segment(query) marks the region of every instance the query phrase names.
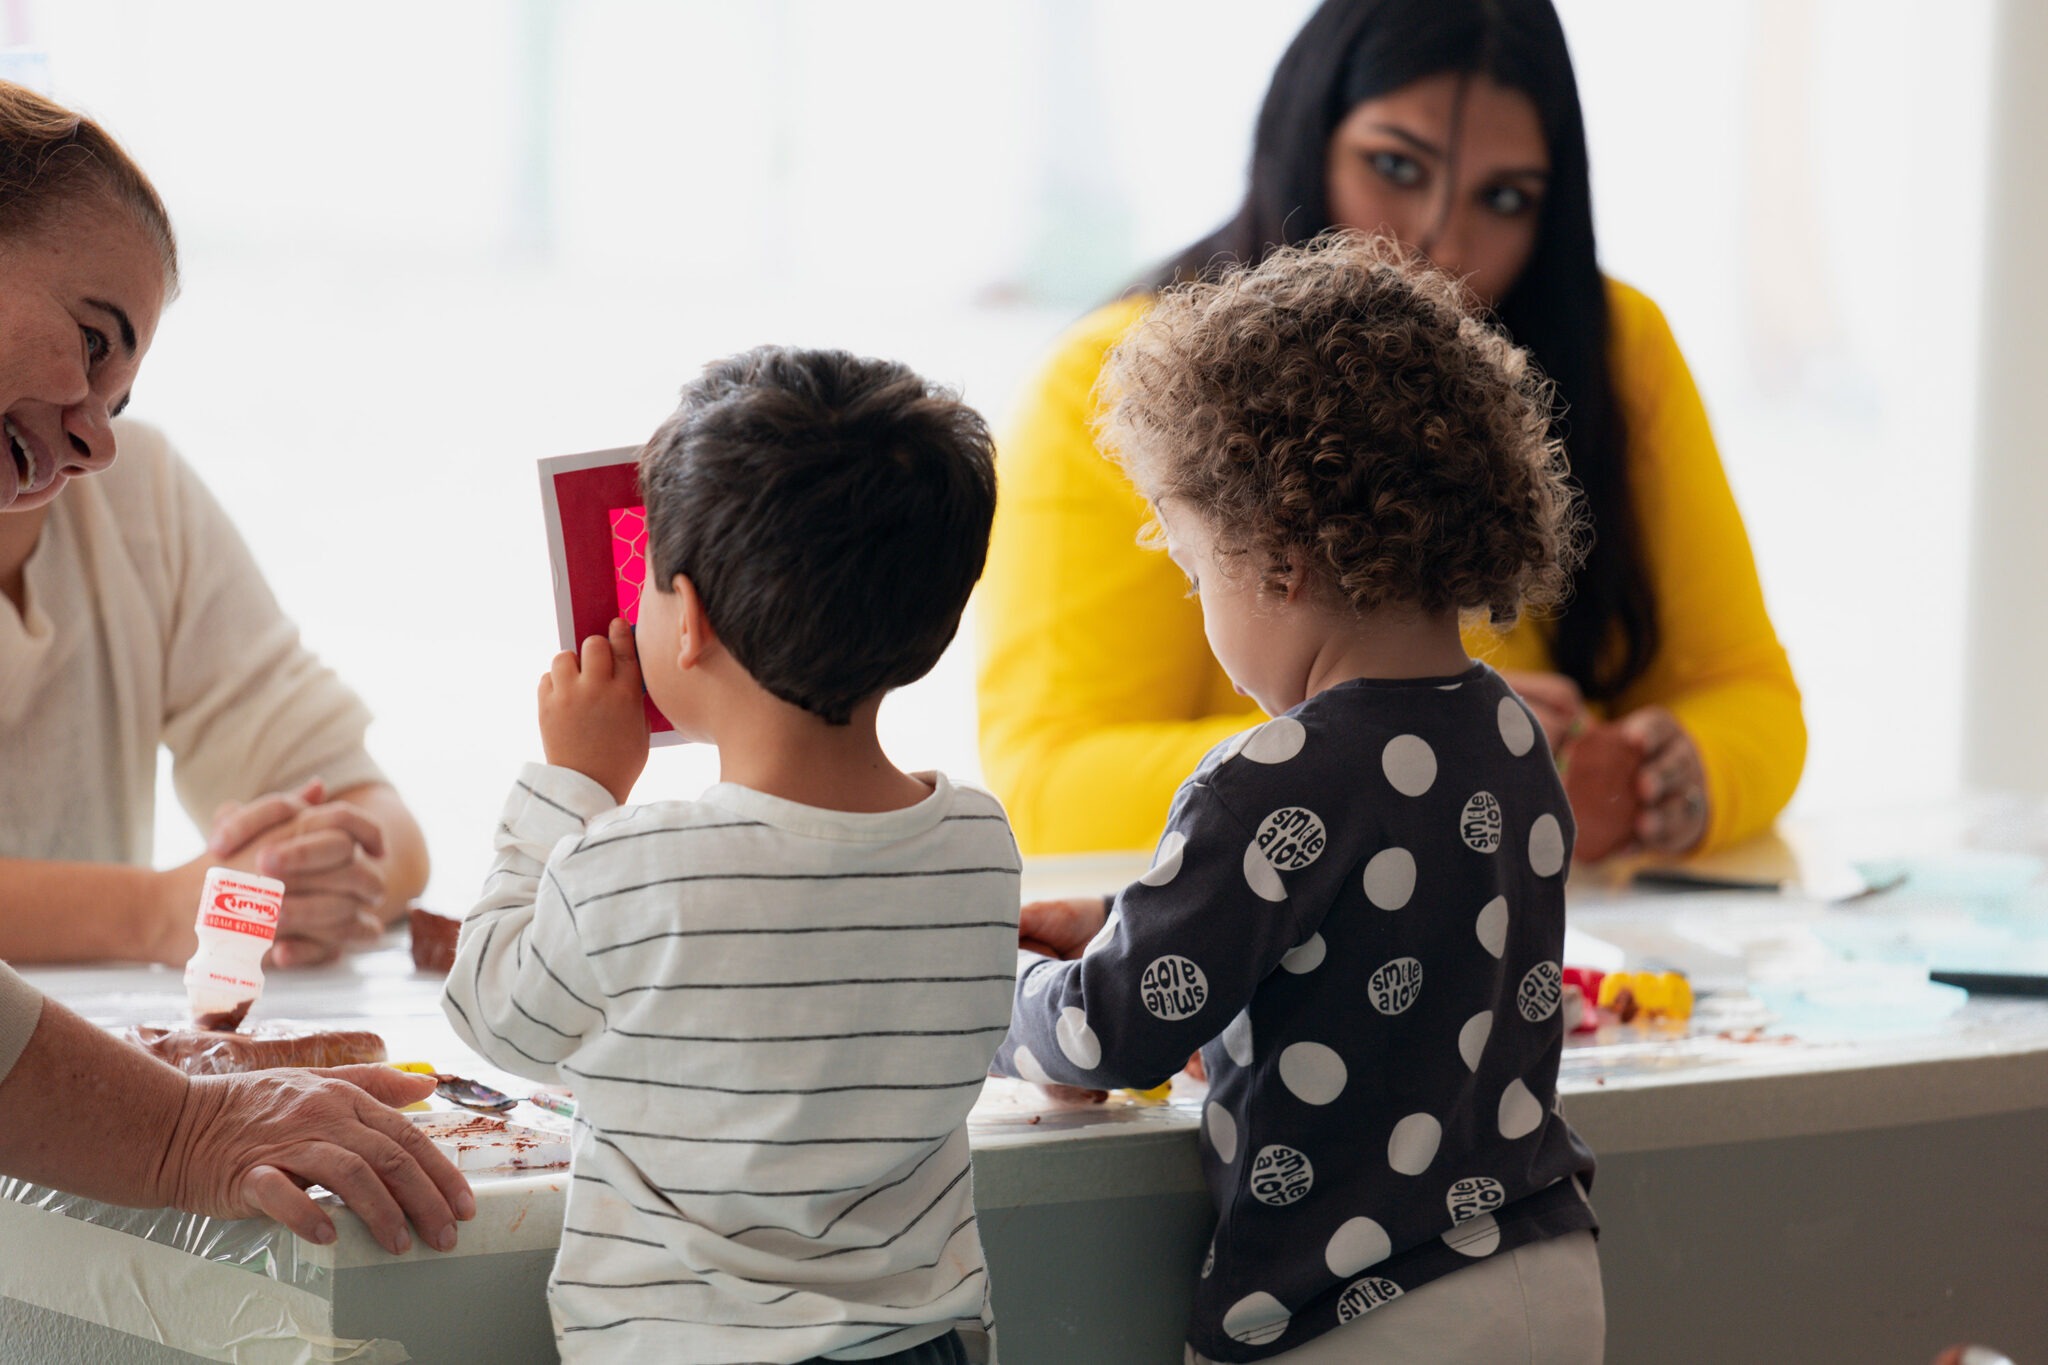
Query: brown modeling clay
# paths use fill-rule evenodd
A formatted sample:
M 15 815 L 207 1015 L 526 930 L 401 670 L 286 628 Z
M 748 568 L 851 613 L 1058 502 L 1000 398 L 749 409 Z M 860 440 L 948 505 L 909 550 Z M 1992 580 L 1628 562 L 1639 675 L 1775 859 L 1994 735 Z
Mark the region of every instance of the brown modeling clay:
M 214 1032 L 233 1032 L 241 1026 L 254 1002 L 253 996 L 238 1003 L 228 1010 L 198 1015 L 194 1022 L 197 1029 Z
M 414 905 L 407 910 L 413 960 L 417 969 L 447 975 L 454 963 L 461 921 Z
M 367 1030 L 329 1030 L 272 1022 L 247 1033 L 198 1029 L 138 1026 L 127 1031 L 126 1038 L 190 1075 L 217 1075 L 284 1067 L 326 1067 L 387 1061 L 386 1045 L 381 1036 Z
M 1632 839 L 1639 806 L 1635 786 L 1639 764 L 1636 750 L 1617 725 L 1595 720 L 1563 747 L 1558 765 L 1577 828 L 1574 860 L 1594 863 L 1616 852 Z

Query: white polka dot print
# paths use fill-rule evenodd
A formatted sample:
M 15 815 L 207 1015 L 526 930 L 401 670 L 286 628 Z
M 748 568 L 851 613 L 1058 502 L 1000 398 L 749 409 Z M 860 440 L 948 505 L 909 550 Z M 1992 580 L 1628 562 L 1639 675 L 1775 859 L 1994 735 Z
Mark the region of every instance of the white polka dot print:
M 1219 764 L 1233 760 L 1240 755 L 1256 732 L 1257 726 L 1234 735 L 1228 742 L 1219 760 Z
M 1497 959 L 1502 957 L 1505 948 L 1508 925 L 1508 908 L 1505 896 L 1496 896 L 1483 907 L 1476 921 L 1475 930 L 1480 943 L 1490 955 Z
M 1256 842 L 1247 845 L 1243 860 L 1243 872 L 1250 889 L 1264 900 L 1277 903 L 1285 900 L 1287 895 L 1285 884 Z
M 1388 1146 L 1388 1158 L 1391 1168 L 1398 1173 L 1411 1176 L 1423 1174 L 1434 1160 L 1441 1142 L 1443 1128 L 1435 1117 L 1426 1113 L 1416 1113 L 1403 1118 L 1393 1129 Z
M 1517 1140 L 1536 1130 L 1543 1120 L 1544 1109 L 1521 1080 L 1516 1078 L 1506 1087 L 1499 1104 L 1498 1122 L 1501 1135 L 1508 1140 Z
M 1531 869 L 1540 877 L 1554 876 L 1562 869 L 1564 861 L 1564 840 L 1560 823 L 1554 815 L 1546 813 L 1537 818 L 1530 830 L 1528 852 Z
M 1101 1061 L 1101 1048 L 1099 1040 L 1089 1025 L 1084 1011 L 1075 1007 L 1067 1007 L 1062 1010 L 1055 1028 L 1056 1039 L 1063 1054 L 1075 1065 L 1085 1070 L 1093 1070 Z
M 1024 979 L 1023 994 L 1026 999 L 1033 999 L 1042 994 L 1048 985 L 1060 972 L 1056 966 L 1048 962 L 1034 967 Z
M 1209 992 L 1206 976 L 1198 964 L 1183 955 L 1167 954 L 1156 959 L 1144 970 L 1139 983 L 1140 1000 L 1155 1017 L 1171 1022 L 1193 1017 L 1205 1006 Z
M 1460 1055 L 1470 1071 L 1477 1072 L 1493 1024 L 1493 1016 L 1490 1011 L 1473 1015 L 1460 1030 L 1458 1044 Z
M 1302 807 L 1286 807 L 1271 812 L 1261 823 L 1255 834 L 1254 844 L 1273 867 L 1280 872 L 1298 871 L 1314 863 L 1327 845 L 1327 834 L 1323 820 L 1312 811 Z
M 1431 746 L 1421 737 L 1411 734 L 1404 734 L 1389 741 L 1383 750 L 1382 767 L 1387 779 L 1397 792 L 1409 797 L 1419 797 L 1429 790 L 1437 776 L 1437 759 Z
M 1362 1216 L 1350 1219 L 1340 1226 L 1327 1245 L 1325 1256 L 1326 1263 L 1333 1275 L 1342 1278 L 1354 1275 L 1386 1259 L 1392 1253 L 1391 1240 L 1383 1227 L 1371 1218 Z
M 1112 910 L 1106 918 L 1102 927 L 1084 948 L 1084 955 L 1106 949 L 1114 939 L 1122 917 L 1121 910 Z
M 1497 710 L 1498 727 L 1502 740 L 1511 754 L 1517 757 L 1525 756 L 1534 745 L 1535 728 L 1528 712 L 1515 697 L 1501 697 Z
M 1012 1062 L 1017 1075 L 1023 1079 L 1037 1084 L 1048 1085 L 1055 1083 L 1027 1046 L 1018 1046 L 1013 1055 Z
M 1254 1059 L 1252 1026 L 1247 1009 L 1239 1013 L 1224 1030 L 1221 1040 L 1226 1053 L 1235 1064 L 1244 1067 L 1252 1066 Z
M 1562 1002 L 1562 976 L 1559 964 L 1554 961 L 1544 961 L 1531 968 L 1518 986 L 1517 997 L 1518 1008 L 1525 1019 L 1532 1023 L 1542 1022 L 1557 1011 Z
M 1395 847 L 1382 850 L 1368 861 L 1363 874 L 1363 888 L 1369 901 L 1381 910 L 1392 911 L 1403 908 L 1412 897 L 1416 880 L 1416 865 L 1413 855 L 1406 849 Z
M 1368 995 L 1375 1008 L 1387 1015 L 1401 1014 L 1414 1005 L 1422 989 L 1423 969 L 1419 960 L 1413 957 L 1402 957 L 1390 961 L 1374 972 L 1367 982 Z
M 1209 1278 L 1213 1272 L 1215 1263 L 1215 1245 L 1213 1239 L 1208 1246 L 1200 1273 L 1200 1278 L 1205 1279 Z
M 1234 1340 L 1247 1345 L 1262 1345 L 1277 1340 L 1287 1329 L 1291 1317 L 1285 1307 L 1271 1295 L 1263 1292 L 1256 1292 L 1238 1301 L 1225 1313 L 1222 1324 L 1224 1332 Z
M 1349 1322 L 1401 1296 L 1403 1292 L 1399 1286 L 1382 1277 L 1367 1277 L 1347 1286 L 1340 1296 L 1337 1305 L 1337 1313 L 1340 1324 Z
M 1444 1243 L 1462 1254 L 1476 1259 L 1492 1254 L 1499 1247 L 1501 1238 L 1497 1222 L 1490 1212 L 1455 1228 L 1441 1235 Z
M 1237 1150 L 1237 1131 L 1235 1121 L 1230 1112 L 1219 1104 L 1212 1102 L 1205 1107 L 1205 1117 L 1210 1141 L 1220 1160 L 1227 1165 L 1234 1162 Z
M 1479 791 L 1469 798 L 1460 815 L 1460 837 L 1466 846 L 1476 852 L 1490 854 L 1498 850 L 1502 841 L 1503 818 L 1500 802 L 1491 792 Z
M 1279 1072 L 1284 1085 L 1295 1097 L 1308 1104 L 1321 1106 L 1334 1101 L 1343 1091 L 1348 1075 L 1344 1062 L 1334 1050 L 1320 1043 L 1298 1041 L 1284 1049 L 1279 1056 Z
M 1290 1147 L 1275 1144 L 1261 1149 L 1254 1158 L 1249 1175 L 1249 1186 L 1254 1198 L 1270 1206 L 1283 1207 L 1297 1202 L 1308 1194 L 1313 1184 L 1313 1167 L 1307 1155 Z
M 1142 884 L 1157 887 L 1172 882 L 1181 869 L 1186 841 L 1186 835 L 1181 830 L 1171 830 L 1163 838 L 1156 852 L 1154 861 L 1150 869 L 1138 879 Z
M 1326 943 L 1318 932 L 1283 956 L 1280 965 L 1291 974 L 1301 975 L 1313 971 L 1324 961 L 1326 954 Z
M 1446 1205 L 1454 1223 L 1462 1223 L 1500 1207 L 1505 1201 L 1504 1187 L 1497 1179 L 1482 1176 L 1465 1178 L 1455 1181 L 1447 1192 Z
M 1306 738 L 1306 728 L 1297 720 L 1283 716 L 1271 720 L 1251 731 L 1241 751 L 1243 758 L 1263 764 L 1272 765 L 1283 763 L 1295 757 L 1303 748 Z

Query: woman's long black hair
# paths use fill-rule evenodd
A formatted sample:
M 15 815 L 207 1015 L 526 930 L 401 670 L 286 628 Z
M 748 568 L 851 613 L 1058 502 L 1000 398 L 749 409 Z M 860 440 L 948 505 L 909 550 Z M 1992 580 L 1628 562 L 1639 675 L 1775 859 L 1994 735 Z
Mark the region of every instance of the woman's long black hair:
M 1551 628 L 1555 664 L 1591 698 L 1612 701 L 1647 670 L 1659 646 L 1659 629 L 1630 491 L 1624 424 L 1613 389 L 1608 357 L 1609 321 L 1604 281 L 1597 264 L 1583 118 L 1562 26 L 1549 0 L 1326 0 L 1309 19 L 1278 63 L 1257 122 L 1248 189 L 1240 208 L 1228 222 L 1172 259 L 1148 283 L 1153 286 L 1199 275 L 1221 260 L 1256 261 L 1275 244 L 1304 242 L 1329 227 L 1325 175 L 1328 147 L 1334 132 L 1355 105 L 1439 73 L 1477 74 L 1527 95 L 1538 111 L 1551 163 L 1534 252 L 1516 282 L 1494 307 L 1499 321 L 1555 383 L 1562 412 L 1558 428 L 1593 521 L 1595 543 L 1573 582 L 1570 603 Z

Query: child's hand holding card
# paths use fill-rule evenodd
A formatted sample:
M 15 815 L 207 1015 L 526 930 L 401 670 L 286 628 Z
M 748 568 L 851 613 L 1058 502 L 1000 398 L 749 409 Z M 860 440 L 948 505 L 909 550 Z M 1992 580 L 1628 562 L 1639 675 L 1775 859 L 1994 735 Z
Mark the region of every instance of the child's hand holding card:
M 631 626 L 622 619 L 613 619 L 607 636 L 587 636 L 580 652 L 560 651 L 539 684 L 539 715 L 544 751 L 549 764 L 581 772 L 606 788 L 617 802 L 624 805 L 648 758 L 649 734 L 642 700 L 644 695 Z

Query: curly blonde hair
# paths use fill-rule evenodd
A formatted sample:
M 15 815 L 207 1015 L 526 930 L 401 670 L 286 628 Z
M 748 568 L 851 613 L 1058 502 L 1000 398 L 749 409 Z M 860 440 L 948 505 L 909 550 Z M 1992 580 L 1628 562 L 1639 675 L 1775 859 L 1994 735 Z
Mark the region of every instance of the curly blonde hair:
M 1586 522 L 1551 425 L 1551 388 L 1523 351 L 1482 320 L 1463 286 L 1388 239 L 1341 231 L 1162 291 L 1150 313 L 1110 352 L 1102 377 L 1101 442 L 1153 504 L 1180 498 L 1209 522 L 1220 551 L 1252 562 L 1263 587 L 1283 594 L 1297 570 L 1361 613 L 1389 606 L 1486 614 L 1495 626 L 1512 625 L 1523 609 L 1559 606 L 1585 547 Z

